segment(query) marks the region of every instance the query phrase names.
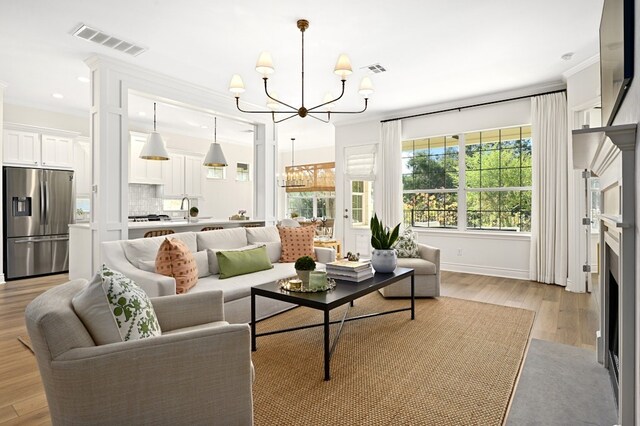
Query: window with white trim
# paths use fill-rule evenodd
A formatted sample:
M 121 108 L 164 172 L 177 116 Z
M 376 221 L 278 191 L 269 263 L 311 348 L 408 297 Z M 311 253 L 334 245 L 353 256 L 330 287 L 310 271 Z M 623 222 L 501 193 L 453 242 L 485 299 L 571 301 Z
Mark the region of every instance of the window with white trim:
M 219 180 L 224 180 L 226 177 L 226 167 L 220 167 L 215 166 L 211 167 L 208 167 L 207 170 L 206 178 L 208 179 Z
M 412 140 L 402 141 L 404 209 L 404 220 L 406 225 L 416 227 L 531 232 L 531 126 L 515 127 Z
M 250 181 L 250 165 L 247 163 L 237 163 L 236 168 L 236 180 L 239 181 Z

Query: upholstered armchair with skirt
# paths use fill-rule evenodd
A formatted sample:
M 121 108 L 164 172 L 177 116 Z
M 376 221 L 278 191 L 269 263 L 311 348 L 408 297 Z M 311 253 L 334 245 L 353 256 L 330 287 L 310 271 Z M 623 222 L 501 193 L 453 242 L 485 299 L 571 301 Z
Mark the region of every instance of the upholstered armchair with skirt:
M 121 424 L 178 425 L 248 425 L 253 423 L 252 398 L 252 372 L 249 325 L 245 324 L 229 325 L 224 319 L 222 291 L 212 291 L 151 299 L 162 330 L 161 336 L 97 346 L 72 307 L 72 299 L 87 283 L 83 280 L 75 280 L 48 290 L 29 304 L 25 313 L 28 332 L 33 345 L 47 398 L 53 425 L 102 425 Z

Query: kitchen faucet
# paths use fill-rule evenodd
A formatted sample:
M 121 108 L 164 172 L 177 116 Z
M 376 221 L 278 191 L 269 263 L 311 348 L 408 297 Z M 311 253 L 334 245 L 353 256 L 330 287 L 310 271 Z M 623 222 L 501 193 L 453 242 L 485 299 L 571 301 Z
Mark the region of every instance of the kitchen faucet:
M 188 196 L 182 197 L 180 209 L 183 210 L 184 210 L 184 205 L 185 199 L 187 202 L 187 208 L 185 216 L 185 218 L 189 223 L 190 219 L 190 200 Z

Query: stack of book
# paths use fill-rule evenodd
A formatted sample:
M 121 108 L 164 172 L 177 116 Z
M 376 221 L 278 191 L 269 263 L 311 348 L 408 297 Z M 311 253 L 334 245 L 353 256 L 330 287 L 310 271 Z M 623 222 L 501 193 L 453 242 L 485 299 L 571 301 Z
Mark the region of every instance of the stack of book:
M 373 277 L 374 273 L 370 261 L 357 261 L 339 260 L 327 264 L 326 267 L 327 276 L 337 280 L 343 280 L 355 282 L 360 282 Z

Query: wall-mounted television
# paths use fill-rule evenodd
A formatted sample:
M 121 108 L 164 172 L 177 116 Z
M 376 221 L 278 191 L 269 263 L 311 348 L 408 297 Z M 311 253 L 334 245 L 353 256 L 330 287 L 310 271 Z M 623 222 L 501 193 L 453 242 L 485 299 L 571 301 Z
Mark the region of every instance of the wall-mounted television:
M 601 89 L 602 123 L 607 126 L 611 125 L 631 83 L 634 71 L 634 0 L 605 0 L 600 26 L 600 67 Z
M 606 126 L 611 125 L 633 79 L 634 0 L 605 0 L 600 23 L 600 88 L 602 108 L 602 124 Z

